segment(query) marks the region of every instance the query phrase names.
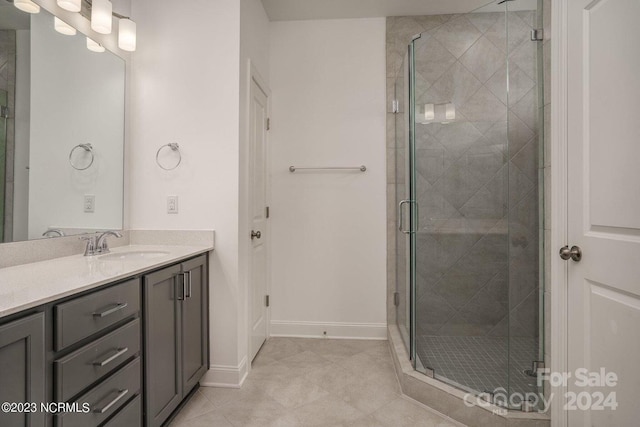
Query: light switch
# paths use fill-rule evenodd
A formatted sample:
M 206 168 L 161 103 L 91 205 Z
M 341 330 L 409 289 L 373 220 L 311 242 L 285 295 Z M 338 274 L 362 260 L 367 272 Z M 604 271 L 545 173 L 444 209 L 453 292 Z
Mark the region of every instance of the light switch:
M 170 214 L 177 214 L 178 212 L 178 196 L 168 196 L 167 199 L 167 213 Z
M 93 195 L 85 195 L 84 198 L 84 212 L 87 213 L 94 213 L 95 209 L 95 196 Z

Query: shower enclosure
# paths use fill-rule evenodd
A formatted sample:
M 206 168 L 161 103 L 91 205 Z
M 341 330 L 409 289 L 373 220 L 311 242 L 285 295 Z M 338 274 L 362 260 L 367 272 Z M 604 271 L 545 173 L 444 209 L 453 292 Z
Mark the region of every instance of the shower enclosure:
M 493 3 L 464 15 L 442 15 L 413 19 L 426 29 L 411 40 L 395 80 L 395 134 L 397 230 L 396 237 L 396 307 L 397 323 L 416 370 L 474 394 L 491 393 L 495 402 L 509 409 L 526 409 L 531 396 L 539 392 L 534 371 L 541 366 L 544 354 L 543 299 L 543 179 L 542 48 L 537 29 L 542 28 L 541 1 L 513 0 Z

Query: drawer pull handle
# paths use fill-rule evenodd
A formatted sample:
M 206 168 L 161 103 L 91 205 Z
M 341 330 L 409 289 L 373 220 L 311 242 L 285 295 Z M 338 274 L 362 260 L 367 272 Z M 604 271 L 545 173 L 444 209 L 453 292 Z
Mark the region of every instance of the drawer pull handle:
M 95 409 L 93 413 L 97 413 L 102 414 L 106 412 L 119 401 L 129 392 L 128 388 L 123 390 L 119 390 L 118 395 L 110 402 L 107 405 L 100 409 Z
M 192 286 L 191 271 L 189 271 L 184 273 L 186 276 L 187 286 L 187 290 L 185 294 L 185 298 L 191 298 Z
M 93 363 L 94 366 L 103 367 L 119 357 L 129 351 L 127 347 L 124 348 L 118 349 L 117 348 L 116 353 L 113 354 L 113 355 L 102 361 L 98 361 L 94 362 Z
M 113 307 L 102 312 L 94 312 L 92 316 L 102 318 L 114 313 L 127 307 L 129 303 L 118 303 Z

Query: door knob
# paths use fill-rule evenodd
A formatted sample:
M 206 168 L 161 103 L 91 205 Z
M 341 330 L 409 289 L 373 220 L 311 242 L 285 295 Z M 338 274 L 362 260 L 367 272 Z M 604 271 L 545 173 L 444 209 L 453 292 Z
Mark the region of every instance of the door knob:
M 582 261 L 581 260 L 582 256 L 582 252 L 579 246 L 573 246 L 570 248 L 567 246 L 565 246 L 561 248 L 559 252 L 560 256 L 563 260 L 567 260 L 571 259 L 576 262 Z
M 253 240 L 255 238 L 260 239 L 261 237 L 261 233 L 260 231 L 256 231 L 258 232 L 252 230 L 251 233 L 251 239 Z

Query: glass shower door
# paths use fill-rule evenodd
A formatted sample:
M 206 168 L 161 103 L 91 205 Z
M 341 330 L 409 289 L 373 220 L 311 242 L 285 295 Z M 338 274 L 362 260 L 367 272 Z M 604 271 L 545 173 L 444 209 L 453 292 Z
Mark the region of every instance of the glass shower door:
M 5 214 L 4 210 L 5 208 L 6 164 L 7 139 L 8 97 L 8 92 L 0 89 L 0 242 L 4 241 Z
M 409 137 L 406 164 L 408 176 L 403 212 L 410 256 L 408 269 L 411 299 L 411 352 L 416 370 L 475 394 L 489 392 L 502 395 L 503 399 L 516 395 L 506 406 L 518 408 L 520 397 L 537 391 L 535 375 L 527 371 L 535 360 L 542 360 L 541 276 L 544 267 L 539 265 L 540 231 L 542 151 L 540 141 L 539 110 L 541 89 L 539 43 L 531 38 L 531 30 L 539 25 L 540 11 L 533 2 L 515 0 L 511 2 L 494 2 L 466 15 L 439 15 L 440 24 L 414 38 L 409 49 L 409 99 L 407 123 Z
M 408 164 L 411 158 L 409 151 L 410 147 L 409 140 L 409 112 L 411 108 L 411 99 L 409 87 L 409 77 L 410 57 L 407 53 L 395 79 L 394 109 L 395 131 L 395 190 L 396 197 L 395 201 L 397 222 L 395 234 L 396 254 L 396 291 L 394 296 L 396 309 L 396 322 L 407 351 L 411 353 L 411 325 L 413 324 L 411 316 L 411 300 L 410 271 L 411 249 L 410 244 L 411 224 L 409 203 L 411 202 L 410 187 L 410 168 Z

